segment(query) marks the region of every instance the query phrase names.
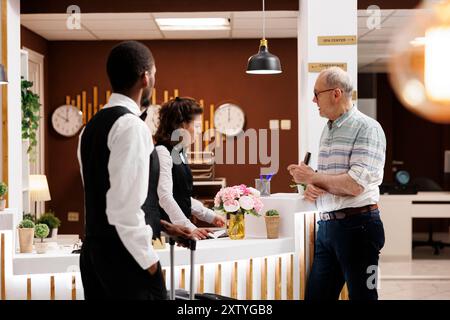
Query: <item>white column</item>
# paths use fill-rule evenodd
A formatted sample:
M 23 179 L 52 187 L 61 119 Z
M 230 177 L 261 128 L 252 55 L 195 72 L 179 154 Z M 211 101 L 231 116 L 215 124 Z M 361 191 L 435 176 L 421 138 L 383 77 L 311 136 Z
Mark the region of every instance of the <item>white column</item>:
M 318 74 L 308 72 L 308 63 L 347 63 L 347 70 L 351 75 L 356 91 L 357 79 L 357 45 L 318 46 L 318 36 L 342 36 L 357 35 L 357 0 L 299 0 L 298 41 L 298 97 L 299 145 L 299 161 L 303 160 L 304 155 L 308 151 L 312 153 L 310 165 L 316 170 L 320 136 L 323 128 L 326 123 L 326 119 L 320 118 L 316 105 L 312 102 L 314 85 Z
M 8 66 L 7 70 L 8 82 L 7 88 L 8 96 L 8 180 L 9 190 L 8 195 L 10 208 L 16 208 L 18 213 L 18 219 L 22 214 L 22 149 L 21 126 L 21 88 L 20 71 L 21 67 L 20 54 L 20 0 L 8 0 L 7 5 L 7 42 Z

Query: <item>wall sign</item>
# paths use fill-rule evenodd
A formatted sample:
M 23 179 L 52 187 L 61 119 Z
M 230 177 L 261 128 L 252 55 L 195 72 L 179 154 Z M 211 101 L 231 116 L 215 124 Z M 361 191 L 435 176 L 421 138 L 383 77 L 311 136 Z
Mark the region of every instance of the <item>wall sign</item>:
M 323 62 L 321 63 L 309 63 L 308 66 L 308 71 L 314 73 L 318 73 L 325 69 L 332 67 L 339 67 L 345 71 L 347 71 L 347 63 L 341 63 L 331 62 L 329 63 Z
M 357 36 L 355 35 L 350 35 L 346 36 L 319 36 L 318 39 L 318 45 L 320 46 L 335 45 L 353 45 L 357 44 Z

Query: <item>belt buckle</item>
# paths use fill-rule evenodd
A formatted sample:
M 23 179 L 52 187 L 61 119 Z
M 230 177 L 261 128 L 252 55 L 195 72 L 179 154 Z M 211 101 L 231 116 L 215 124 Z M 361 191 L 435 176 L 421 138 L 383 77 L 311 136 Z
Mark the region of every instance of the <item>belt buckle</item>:
M 321 220 L 322 220 L 326 221 L 331 220 L 330 214 L 328 213 L 322 213 Z

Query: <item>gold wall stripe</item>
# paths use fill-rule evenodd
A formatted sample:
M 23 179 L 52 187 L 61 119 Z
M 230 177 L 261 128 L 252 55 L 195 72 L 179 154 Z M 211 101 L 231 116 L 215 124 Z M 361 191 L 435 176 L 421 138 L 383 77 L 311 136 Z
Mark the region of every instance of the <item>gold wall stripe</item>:
M 282 275 L 281 277 L 282 269 L 282 259 L 281 257 L 277 257 L 279 258 L 275 260 L 275 276 L 274 291 L 275 300 L 281 300 L 281 295 Z
M 55 277 L 52 275 L 50 278 L 50 300 L 55 300 Z
M 178 89 L 174 89 L 174 97 L 179 97 L 179 90 Z
M 200 274 L 199 278 L 198 289 L 197 291 L 200 293 L 204 293 L 204 265 L 201 265 L 200 268 Z
M 216 105 L 212 104 L 210 106 L 210 128 L 213 129 L 214 127 L 214 114 L 215 106 Z
M 214 290 L 215 294 L 219 294 L 220 295 L 222 294 L 221 285 L 221 278 L 222 268 L 221 264 L 219 264 L 216 266 L 215 281 L 215 288 Z
M 93 102 L 94 114 L 97 113 L 98 109 L 98 88 L 99 87 L 95 86 L 93 88 Z
M 9 157 L 8 150 L 8 102 L 7 85 L 1 85 L 2 95 L 2 158 L 2 181 L 8 185 L 8 162 Z M 8 19 L 7 14 L 7 0 L 1 0 L 1 27 L 2 49 L 1 62 L 5 68 L 5 72 L 8 72 L 8 62 L 7 49 L 8 45 L 7 38 L 8 40 L 7 28 L 8 30 L 7 23 Z M 8 194 L 5 197 L 6 203 L 7 208 L 8 206 Z
M 1 255 L 0 253 L 1 259 L 0 257 L 1 263 L 0 267 L 1 269 L 1 277 L 0 281 L 1 291 L 1 300 L 6 300 L 6 287 L 5 268 L 5 235 L 3 232 L 1 235 L 1 239 L 0 243 L 1 247 Z
M 250 259 L 248 262 L 247 270 L 246 283 L 246 299 L 248 300 L 252 300 L 253 298 L 253 259 Z
M 86 110 L 87 103 L 86 99 L 87 101 L 86 96 L 86 91 L 82 91 L 82 103 L 81 105 L 84 113 L 85 109 Z
M 312 214 L 308 214 L 309 225 L 308 232 L 309 232 L 308 236 L 309 242 L 308 240 L 309 256 L 309 270 L 311 270 L 313 261 L 314 253 L 315 238 L 315 234 L 316 218 L 315 213 L 310 213 Z
M 231 297 L 235 299 L 237 299 L 238 280 L 238 262 L 234 262 L 232 270 L 231 283 Z
M 88 120 L 90 121 L 92 119 L 93 113 L 92 104 L 90 103 L 88 103 Z
M 27 300 L 32 300 L 32 295 L 31 290 L 32 286 L 31 282 L 31 278 L 27 278 Z
M 169 92 L 166 90 L 164 90 L 164 103 L 166 103 L 169 99 Z
M 343 300 L 349 300 L 349 296 L 347 284 L 345 283 L 340 294 L 340 299 Z
M 304 214 L 302 223 L 303 233 L 303 241 L 304 245 L 300 245 L 299 252 L 299 296 L 300 300 L 304 300 L 305 296 L 306 284 L 306 250 L 305 250 L 307 235 L 306 220 L 307 222 L 306 215 L 305 216 Z
M 267 300 L 267 283 L 268 279 L 267 274 L 267 265 L 268 261 L 265 257 L 261 265 L 261 300 Z
M 287 300 L 293 300 L 294 290 L 294 283 L 293 285 L 294 277 L 294 256 L 292 253 L 289 257 L 289 260 L 287 268 L 287 293 L 286 291 Z
M 72 300 L 76 300 L 76 278 L 74 274 L 72 277 Z
M 66 105 L 70 105 L 71 103 L 71 97 L 70 96 L 66 96 Z
M 151 96 L 152 101 L 152 105 L 156 105 L 157 104 L 156 99 L 156 90 L 157 89 L 153 88 L 152 93 L 152 98 Z
M 108 102 L 111 94 L 111 92 L 112 91 L 108 90 L 106 92 L 106 102 Z
M 180 272 L 180 275 L 179 288 L 184 289 L 185 289 L 186 277 L 186 273 L 185 268 L 182 268 Z

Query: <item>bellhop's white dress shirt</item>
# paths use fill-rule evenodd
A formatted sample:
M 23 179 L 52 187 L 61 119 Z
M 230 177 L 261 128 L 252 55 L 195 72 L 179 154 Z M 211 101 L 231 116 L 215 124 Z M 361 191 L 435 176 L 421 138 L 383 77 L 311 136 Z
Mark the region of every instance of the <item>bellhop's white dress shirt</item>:
M 160 166 L 160 172 L 157 190 L 160 206 L 167 214 L 173 224 L 180 225 L 187 227 L 192 231 L 197 228 L 185 215 L 177 203 L 173 196 L 173 188 L 172 169 L 173 163 L 171 155 L 166 147 L 162 146 L 156 146 L 156 150 L 158 155 Z M 191 197 L 191 211 L 194 216 L 203 221 L 210 223 L 214 220 L 215 214 L 212 210 L 207 208 L 199 201 Z M 183 162 L 185 162 L 184 156 L 182 158 Z
M 107 145 L 110 152 L 108 167 L 110 187 L 106 195 L 106 213 L 109 224 L 115 227 L 120 238 L 125 247 L 144 270 L 160 260 L 152 246 L 152 238 L 153 232 L 150 226 L 145 223 L 145 214 L 141 208 L 146 199 L 148 192 L 150 155 L 154 148 L 152 138 L 148 126 L 138 117 L 141 113 L 138 105 L 130 98 L 124 95 L 113 93 L 104 109 L 120 106 L 125 107 L 134 114 L 126 114 L 120 117 L 113 125 L 108 135 Z M 83 132 L 80 133 L 77 153 L 82 177 L 83 175 L 80 151 L 80 143 Z

